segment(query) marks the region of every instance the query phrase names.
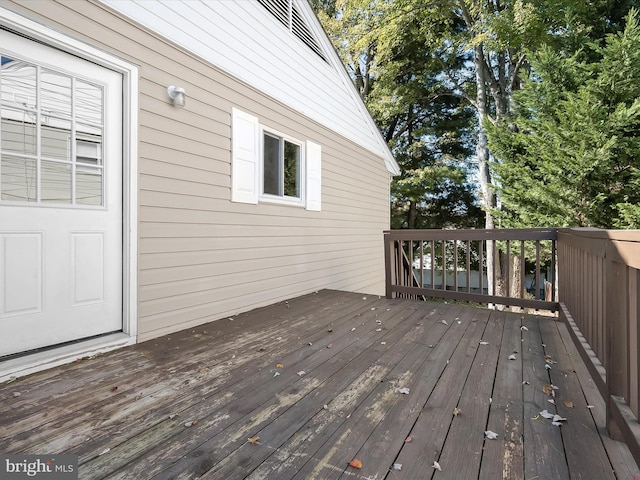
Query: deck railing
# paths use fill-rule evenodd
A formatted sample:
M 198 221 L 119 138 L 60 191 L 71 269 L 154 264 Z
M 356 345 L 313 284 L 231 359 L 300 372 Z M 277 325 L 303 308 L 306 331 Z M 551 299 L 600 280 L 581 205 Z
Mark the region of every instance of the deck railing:
M 397 230 L 385 232 L 386 294 L 388 298 L 398 297 L 413 298 L 435 297 L 490 304 L 557 310 L 566 324 L 607 405 L 607 427 L 612 437 L 626 442 L 640 465 L 640 328 L 640 231 L 618 231 L 591 229 L 526 229 L 522 230 Z
M 640 426 L 637 421 L 640 411 L 640 356 L 638 351 L 640 344 L 640 311 L 637 304 L 640 293 L 640 231 L 620 231 L 589 229 L 561 229 L 558 233 L 558 247 L 560 316 L 568 325 L 581 354 L 607 404 L 607 425 L 612 437 L 626 441 L 639 464 L 640 462 Z
M 422 297 L 435 297 L 482 303 L 555 310 L 558 306 L 555 296 L 555 283 L 556 229 L 543 229 L 479 230 L 394 230 L 385 232 L 386 280 L 386 294 L 388 298 L 397 297 L 413 298 Z

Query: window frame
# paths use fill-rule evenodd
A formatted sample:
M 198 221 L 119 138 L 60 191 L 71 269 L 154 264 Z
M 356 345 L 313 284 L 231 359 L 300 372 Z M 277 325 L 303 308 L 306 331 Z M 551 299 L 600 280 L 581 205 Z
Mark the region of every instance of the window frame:
M 259 201 L 262 202 L 305 207 L 306 203 L 306 142 L 297 139 L 291 136 L 261 124 L 260 123 L 259 128 Z M 266 193 L 264 191 L 264 184 L 265 162 L 264 154 L 265 144 L 265 135 L 278 138 L 282 147 L 285 141 L 298 146 L 300 155 L 298 162 L 297 178 L 299 189 L 299 197 L 293 197 L 285 195 L 283 191 L 283 196 Z M 284 148 L 279 149 L 279 162 L 281 169 L 280 182 L 284 183 Z

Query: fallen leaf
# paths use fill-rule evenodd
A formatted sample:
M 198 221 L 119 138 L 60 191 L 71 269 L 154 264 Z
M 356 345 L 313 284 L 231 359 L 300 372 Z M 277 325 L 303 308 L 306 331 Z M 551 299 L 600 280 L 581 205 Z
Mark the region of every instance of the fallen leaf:
M 548 402 L 554 405 L 555 405 L 555 400 L 553 399 L 548 399 Z
M 328 408 L 329 408 L 327 404 L 324 404 L 323 407 L 323 409 L 328 410 Z
M 284 364 L 280 363 L 277 363 L 276 366 L 276 368 L 280 368 L 280 369 L 284 368 Z
M 398 389 L 398 393 L 404 394 L 408 394 L 410 393 L 410 389 L 406 387 L 403 387 Z
M 376 307 L 371 307 L 372 312 L 374 310 L 376 310 Z
M 118 386 L 114 386 L 111 388 L 111 392 L 116 392 L 118 388 Z
M 107 448 L 105 449 L 97 455 L 99 456 L 103 455 L 109 452 L 110 450 L 110 448 Z
M 381 328 L 378 328 L 374 331 L 379 332 L 383 331 L 382 330 Z
M 458 324 L 462 324 L 462 321 L 458 320 L 457 323 Z
M 453 410 L 453 414 L 456 418 L 459 414 L 461 414 L 462 410 L 457 407 L 456 406 Z
M 184 426 L 187 427 L 195 426 L 197 424 L 197 420 L 195 420 L 188 422 L 184 423 Z
M 548 370 L 552 369 L 551 365 L 549 363 L 545 363 L 545 368 Z
M 305 375 L 306 372 L 303 370 L 299 371 L 297 373 L 298 376 L 302 376 Z
M 276 371 L 273 376 L 274 378 L 280 375 L 280 373 Z
M 528 381 L 523 381 L 522 384 L 525 385 L 530 385 L 530 382 Z
M 443 325 L 448 325 L 447 321 L 443 319 L 440 323 L 445 324 Z
M 508 359 L 511 360 L 515 360 L 517 359 L 516 354 L 512 354 L 510 355 L 509 355 Z
M 574 405 L 572 401 L 565 399 L 563 402 L 566 407 L 569 408 L 574 408 Z
M 413 440 L 411 436 L 408 436 L 407 438 L 406 436 L 405 443 L 409 443 Z
M 552 425 L 555 426 L 561 426 L 563 425 L 562 422 L 556 421 L 552 421 Z
M 332 343 L 329 344 L 325 347 L 329 349 L 332 348 Z
M 352 332 L 356 330 L 356 329 L 354 326 L 351 330 Z
M 379 343 L 382 345 L 386 345 L 386 343 L 387 342 L 383 341 Z
M 308 345 L 311 346 L 313 345 L 312 342 L 308 342 Z
M 398 471 L 402 470 L 402 464 L 398 463 L 394 463 L 393 465 L 393 469 Z
M 440 465 L 437 461 L 434 461 L 432 467 L 433 468 L 439 471 L 442 471 L 442 469 Z
M 549 384 L 545 384 L 542 388 L 543 393 L 550 395 L 553 390 L 553 385 Z
M 489 345 L 489 342 L 484 341 L 480 341 L 479 344 L 482 345 Z
M 527 327 L 523 325 L 522 327 L 521 325 L 521 330 L 524 331 L 528 331 L 528 328 Z
M 543 418 L 550 419 L 554 418 L 554 414 L 550 413 L 545 409 L 539 413 Z
M 348 464 L 351 466 L 358 469 L 362 469 L 363 464 L 362 463 L 359 459 L 355 458 Z
M 484 432 L 486 437 L 489 439 L 497 439 L 498 435 L 498 434 L 492 431 L 489 430 Z
M 587 405 L 588 410 L 589 409 L 591 409 L 595 408 L 594 405 Z
M 553 422 L 557 422 L 566 421 L 566 418 L 562 417 L 561 416 L 556 414 L 556 415 L 553 416 Z
M 259 444 L 260 437 L 259 436 L 255 436 L 247 439 L 247 442 L 251 444 Z

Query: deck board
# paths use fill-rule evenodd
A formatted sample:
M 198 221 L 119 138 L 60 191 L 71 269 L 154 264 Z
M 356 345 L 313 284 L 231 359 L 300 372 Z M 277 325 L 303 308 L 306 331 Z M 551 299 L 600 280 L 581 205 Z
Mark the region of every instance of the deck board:
M 389 300 L 375 296 L 325 290 L 197 327 L 0 385 L 0 450 L 4 453 L 68 453 L 78 455 L 80 479 L 331 479 L 497 479 L 627 479 L 640 474 L 625 445 L 609 439 L 604 428 L 604 404 L 571 342 L 565 326 L 548 317 L 475 308 L 453 304 Z M 559 428 L 539 416 L 540 410 L 557 411 L 568 420 Z M 559 387 L 553 406 L 542 386 L 552 383 Z M 347 465 L 354 457 L 363 461 L 362 470 Z M 499 433 L 496 440 L 485 439 L 485 429 Z M 551 371 L 545 368 L 545 355 L 554 361 Z M 570 399 L 575 406 L 567 409 L 562 400 Z M 433 461 L 438 461 L 443 471 L 434 470 Z M 257 443 L 248 443 L 247 438 L 259 437 Z M 409 388 L 409 394 L 399 393 L 401 387 Z

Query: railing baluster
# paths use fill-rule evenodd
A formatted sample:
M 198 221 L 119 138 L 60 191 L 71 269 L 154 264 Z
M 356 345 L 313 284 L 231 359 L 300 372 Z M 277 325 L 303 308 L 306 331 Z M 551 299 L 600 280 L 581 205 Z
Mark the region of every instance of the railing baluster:
M 536 243 L 536 247 L 535 276 L 535 298 L 538 299 L 540 298 L 540 287 L 539 283 L 540 277 L 540 242 L 539 239 Z
M 521 250 L 520 263 L 521 267 L 520 292 L 520 298 L 525 298 L 525 294 L 526 268 L 525 243 L 525 240 L 521 240 Z
M 470 276 L 471 264 L 470 260 L 471 256 L 471 241 L 467 239 L 466 244 L 466 277 L 467 293 L 471 293 L 470 280 Z M 480 274 L 482 274 L 481 271 Z
M 480 292 L 479 290 L 480 295 L 484 295 L 484 257 L 483 253 L 484 241 L 479 239 L 479 284 Z
M 511 249 L 510 240 L 507 240 L 506 245 L 506 273 L 505 277 L 506 297 L 511 297 L 511 275 L 510 268 L 511 258 L 510 251 Z

